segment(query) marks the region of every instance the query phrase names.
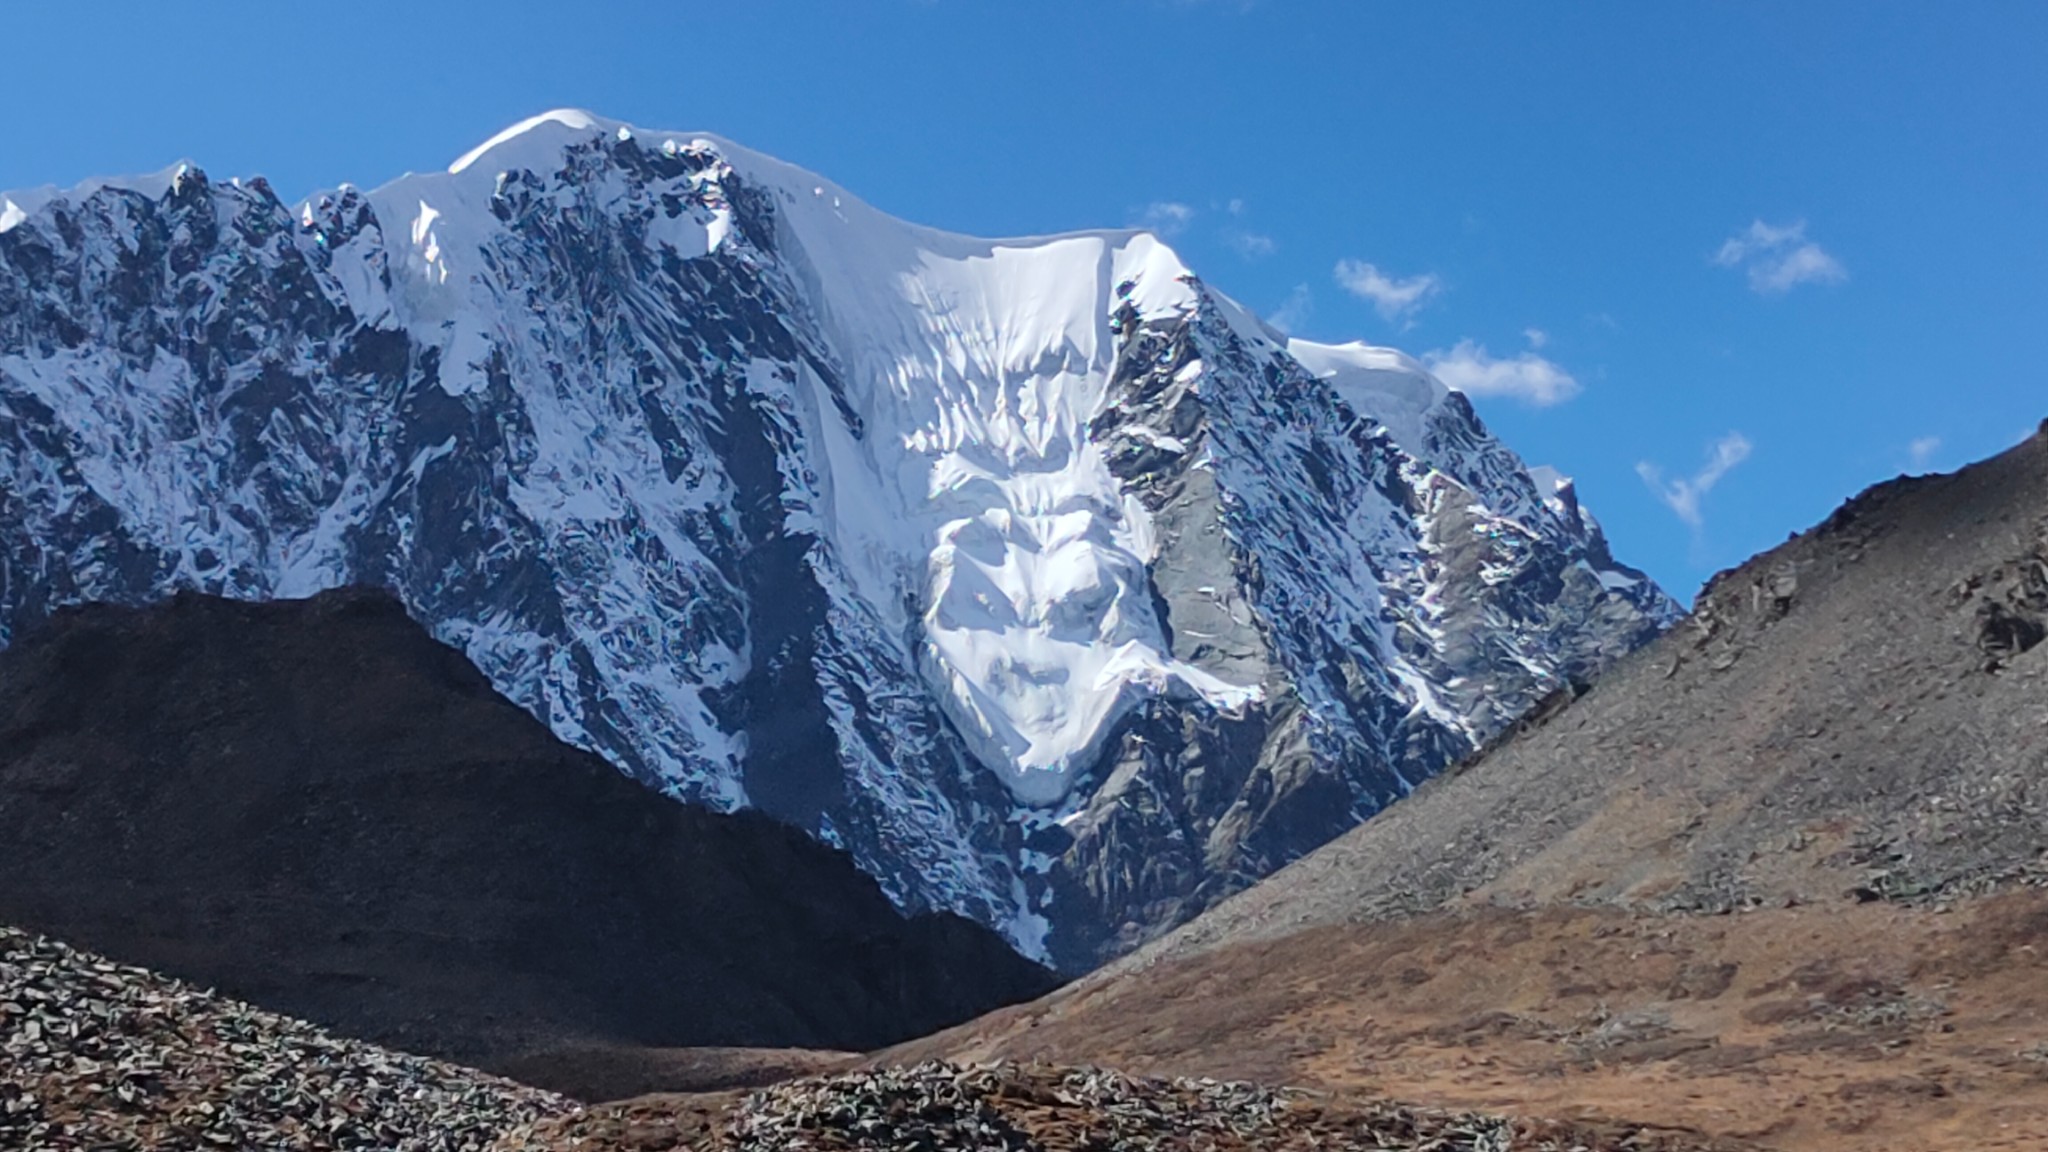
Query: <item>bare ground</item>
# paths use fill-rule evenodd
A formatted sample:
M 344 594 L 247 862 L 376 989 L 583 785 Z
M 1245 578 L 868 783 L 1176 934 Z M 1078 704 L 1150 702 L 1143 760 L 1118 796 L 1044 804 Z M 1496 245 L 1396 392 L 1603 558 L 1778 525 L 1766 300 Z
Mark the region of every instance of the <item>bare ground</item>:
M 797 1078 L 823 1075 L 852 1068 L 861 1060 L 860 1054 L 793 1048 L 682 1047 L 676 1048 L 582 1044 L 531 1050 L 501 1061 L 503 1073 L 517 1082 L 546 1084 L 563 1095 L 587 1103 L 623 1100 L 658 1093 L 681 1095 L 711 1094 L 750 1090 Z
M 2048 1148 L 2048 894 L 2027 890 L 1973 901 L 1955 910 L 1846 902 L 1718 915 L 1650 916 L 1611 908 L 1481 909 L 1368 925 L 1331 926 L 1162 962 L 1114 981 L 1084 985 L 879 1054 L 876 1062 L 1007 1059 L 1099 1063 L 1141 1073 L 1222 1076 L 1307 1085 L 1349 1096 L 1421 1101 L 1431 1106 L 1567 1118 L 1613 1116 L 1788 1149 L 1869 1152 Z

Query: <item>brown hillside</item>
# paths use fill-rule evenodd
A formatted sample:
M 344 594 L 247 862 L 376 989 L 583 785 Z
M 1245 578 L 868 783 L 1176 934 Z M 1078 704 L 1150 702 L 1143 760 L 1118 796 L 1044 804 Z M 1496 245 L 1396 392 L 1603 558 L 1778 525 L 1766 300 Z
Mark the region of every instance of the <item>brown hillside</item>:
M 1611 908 L 1477 909 L 1363 925 L 1329 925 L 1166 961 L 1142 973 L 1085 985 L 877 1055 L 878 1064 L 1003 1059 L 1098 1063 L 1142 1074 L 1235 1077 L 1308 1086 L 1352 1099 L 1413 1101 L 1435 1107 L 1573 1119 L 1606 1116 L 1794 1152 L 2029 1152 L 2048 1148 L 2048 892 L 2028 890 L 1974 900 L 1953 911 L 1850 902 L 1714 916 L 1635 914 Z
M 555 738 L 380 594 L 341 591 L 294 603 L 248 604 L 191 596 L 149 609 L 94 607 L 65 613 L 0 657 L 0 920 L 206 985 L 355 1037 L 582 1091 L 637 1084 L 630 1067 L 640 1049 L 716 1045 L 859 1049 L 908 1037 L 1047 990 L 1052 980 L 985 929 L 952 915 L 903 919 L 847 858 L 759 815 L 718 815 L 663 799 Z

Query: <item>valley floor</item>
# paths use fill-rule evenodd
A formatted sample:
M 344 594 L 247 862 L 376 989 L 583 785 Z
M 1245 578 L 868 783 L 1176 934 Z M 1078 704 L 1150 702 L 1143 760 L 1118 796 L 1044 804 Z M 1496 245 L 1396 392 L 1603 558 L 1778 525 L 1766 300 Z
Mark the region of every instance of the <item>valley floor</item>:
M 580 1069 L 586 1099 L 659 1085 L 666 1093 L 589 1107 L 477 1073 L 379 1050 L 27 935 L 0 933 L 0 1146 L 64 1146 L 73 1137 L 144 1147 L 167 1135 L 292 1147 L 496 1148 L 504 1152 L 895 1147 L 912 1136 L 935 1148 L 1477 1148 L 1825 1152 L 2032 1150 L 2048 1147 L 2048 890 L 2022 889 L 1945 908 L 1845 902 L 1714 916 L 1650 916 L 1599 908 L 1477 909 L 1394 922 L 1333 926 L 1102 973 L 1051 996 L 867 1058 L 801 1051 L 589 1049 L 544 1054 L 549 1067 Z
M 1947 909 L 1844 902 L 1712 916 L 1644 916 L 1604 908 L 1482 909 L 1399 921 L 1313 929 L 1273 941 L 1238 945 L 1084 981 L 1050 997 L 881 1054 L 880 1061 L 1012 1059 L 1099 1063 L 1135 1073 L 1233 1077 L 1490 1112 L 1561 1117 L 1615 1116 L 1779 1148 L 1819 1151 L 2048 1149 L 2048 891 L 2020 890 Z

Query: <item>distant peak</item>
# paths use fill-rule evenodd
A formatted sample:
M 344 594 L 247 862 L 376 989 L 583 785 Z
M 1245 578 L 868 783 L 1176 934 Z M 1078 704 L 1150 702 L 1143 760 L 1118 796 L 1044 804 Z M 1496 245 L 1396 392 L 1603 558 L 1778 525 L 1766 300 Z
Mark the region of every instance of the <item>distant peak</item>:
M 184 175 L 201 171 L 189 160 L 181 160 L 176 163 L 152 173 L 123 176 L 88 178 L 68 187 L 49 185 L 26 189 L 0 191 L 0 232 L 5 232 L 20 224 L 47 204 L 58 199 L 80 202 L 105 188 L 133 192 L 154 200 L 162 198 Z

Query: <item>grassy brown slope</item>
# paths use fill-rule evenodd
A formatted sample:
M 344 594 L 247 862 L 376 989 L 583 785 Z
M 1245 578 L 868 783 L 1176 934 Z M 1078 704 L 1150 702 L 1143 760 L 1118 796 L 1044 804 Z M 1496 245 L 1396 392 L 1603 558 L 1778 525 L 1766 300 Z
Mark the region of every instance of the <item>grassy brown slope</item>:
M 1565 1118 L 1606 1116 L 1807 1152 L 2029 1152 L 2048 1147 L 2048 893 L 2030 890 L 1974 900 L 1952 913 L 1880 903 L 1769 909 L 1723 916 L 1641 915 L 1610 908 L 1480 909 L 1365 925 L 1336 925 L 1206 951 L 1129 977 L 1085 985 L 877 1055 L 877 1063 L 900 1064 L 936 1056 L 965 1061 L 1000 1059 L 1099 1063 L 1143 1074 L 1229 1077 L 1305 1085 L 1347 1097 L 1410 1100 L 1436 1107 Z
M 951 915 L 904 919 L 845 856 L 756 814 L 721 815 L 665 800 L 554 737 L 380 594 L 342 591 L 295 603 L 245 604 L 192 596 L 147 609 L 96 607 L 64 613 L 0 657 L 0 918 L 368 1040 L 584 1091 L 640 1084 L 621 1063 L 637 1049 L 730 1044 L 855 1049 L 904 1038 L 1046 990 L 1052 981 L 983 928 Z

